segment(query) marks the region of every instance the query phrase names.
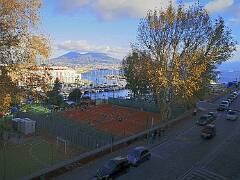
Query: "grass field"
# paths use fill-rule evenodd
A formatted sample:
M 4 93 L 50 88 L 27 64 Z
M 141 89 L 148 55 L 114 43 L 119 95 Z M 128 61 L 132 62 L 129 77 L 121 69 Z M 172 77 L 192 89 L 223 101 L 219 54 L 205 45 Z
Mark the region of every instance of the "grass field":
M 44 114 L 50 112 L 48 109 L 42 106 L 37 104 L 32 104 L 34 105 L 25 105 L 23 109 L 29 112 L 34 113 L 40 113 Z
M 53 146 L 46 141 L 40 138 L 32 138 L 24 144 L 16 145 L 6 145 L 4 149 L 2 144 L 0 147 L 0 179 L 4 179 L 8 180 L 17 179 L 20 177 L 28 175 L 41 169 L 49 166 L 67 158 L 63 153 L 57 150 L 56 146 Z

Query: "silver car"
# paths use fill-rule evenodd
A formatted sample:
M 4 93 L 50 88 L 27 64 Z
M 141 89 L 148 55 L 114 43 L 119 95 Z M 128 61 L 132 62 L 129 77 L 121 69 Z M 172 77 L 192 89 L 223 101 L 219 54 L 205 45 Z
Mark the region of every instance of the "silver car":
M 227 118 L 225 119 L 230 120 L 234 121 L 238 119 L 238 116 L 236 111 L 230 110 L 227 112 Z
M 228 110 L 230 105 L 229 101 L 221 101 L 220 106 L 219 104 L 218 110 L 223 111 L 224 110 Z
M 233 94 L 237 97 L 239 94 L 240 93 L 236 91 L 231 94 Z
M 215 119 L 212 115 L 208 114 L 204 114 L 206 115 L 202 115 L 197 121 L 196 124 L 201 125 L 199 126 L 203 126 L 210 123 Z

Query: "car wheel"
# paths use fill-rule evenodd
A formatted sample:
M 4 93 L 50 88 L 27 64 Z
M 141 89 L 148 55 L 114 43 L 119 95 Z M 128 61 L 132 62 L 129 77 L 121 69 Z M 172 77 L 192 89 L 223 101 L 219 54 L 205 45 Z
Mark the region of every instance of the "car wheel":
M 138 162 L 137 161 L 134 165 L 134 167 L 138 167 L 140 163 Z

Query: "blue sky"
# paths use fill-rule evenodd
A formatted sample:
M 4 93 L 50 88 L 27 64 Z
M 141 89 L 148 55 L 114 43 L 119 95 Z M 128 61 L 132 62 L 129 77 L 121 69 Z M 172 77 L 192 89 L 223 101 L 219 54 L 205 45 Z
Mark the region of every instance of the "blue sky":
M 58 56 L 70 51 L 88 52 L 93 51 L 106 53 L 114 57 L 121 58 L 125 56 L 129 51 L 130 47 L 130 43 L 134 41 L 136 37 L 138 24 L 140 18 L 145 16 L 147 10 L 157 8 L 165 8 L 169 4 L 169 0 L 43 0 L 44 2 L 41 14 L 42 16 L 42 21 L 41 30 L 50 37 L 53 49 L 52 50 L 52 57 Z M 200 4 L 206 8 L 214 19 L 214 17 L 222 16 L 225 20 L 227 26 L 231 28 L 234 37 L 240 44 L 240 0 L 200 0 Z M 172 0 L 173 5 L 180 2 L 187 5 L 197 2 L 192 0 Z M 238 50 L 232 58 L 234 60 L 240 60 L 240 46 L 237 46 Z

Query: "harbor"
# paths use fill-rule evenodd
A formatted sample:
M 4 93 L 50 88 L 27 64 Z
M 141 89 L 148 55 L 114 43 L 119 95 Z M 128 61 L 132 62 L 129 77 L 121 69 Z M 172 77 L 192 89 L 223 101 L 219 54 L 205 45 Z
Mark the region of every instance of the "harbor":
M 65 98 L 67 98 L 69 94 L 72 90 L 74 88 L 79 88 L 83 94 L 83 96 L 87 96 L 92 97 L 90 98 L 94 100 L 97 99 L 120 98 L 125 98 L 129 96 L 130 95 L 130 91 L 126 88 L 126 81 L 120 70 L 116 69 L 96 69 L 98 70 L 93 70 L 83 73 L 82 74 L 82 80 L 86 81 L 89 83 L 87 84 L 82 86 L 74 85 L 69 86 L 64 88 L 62 93 Z

